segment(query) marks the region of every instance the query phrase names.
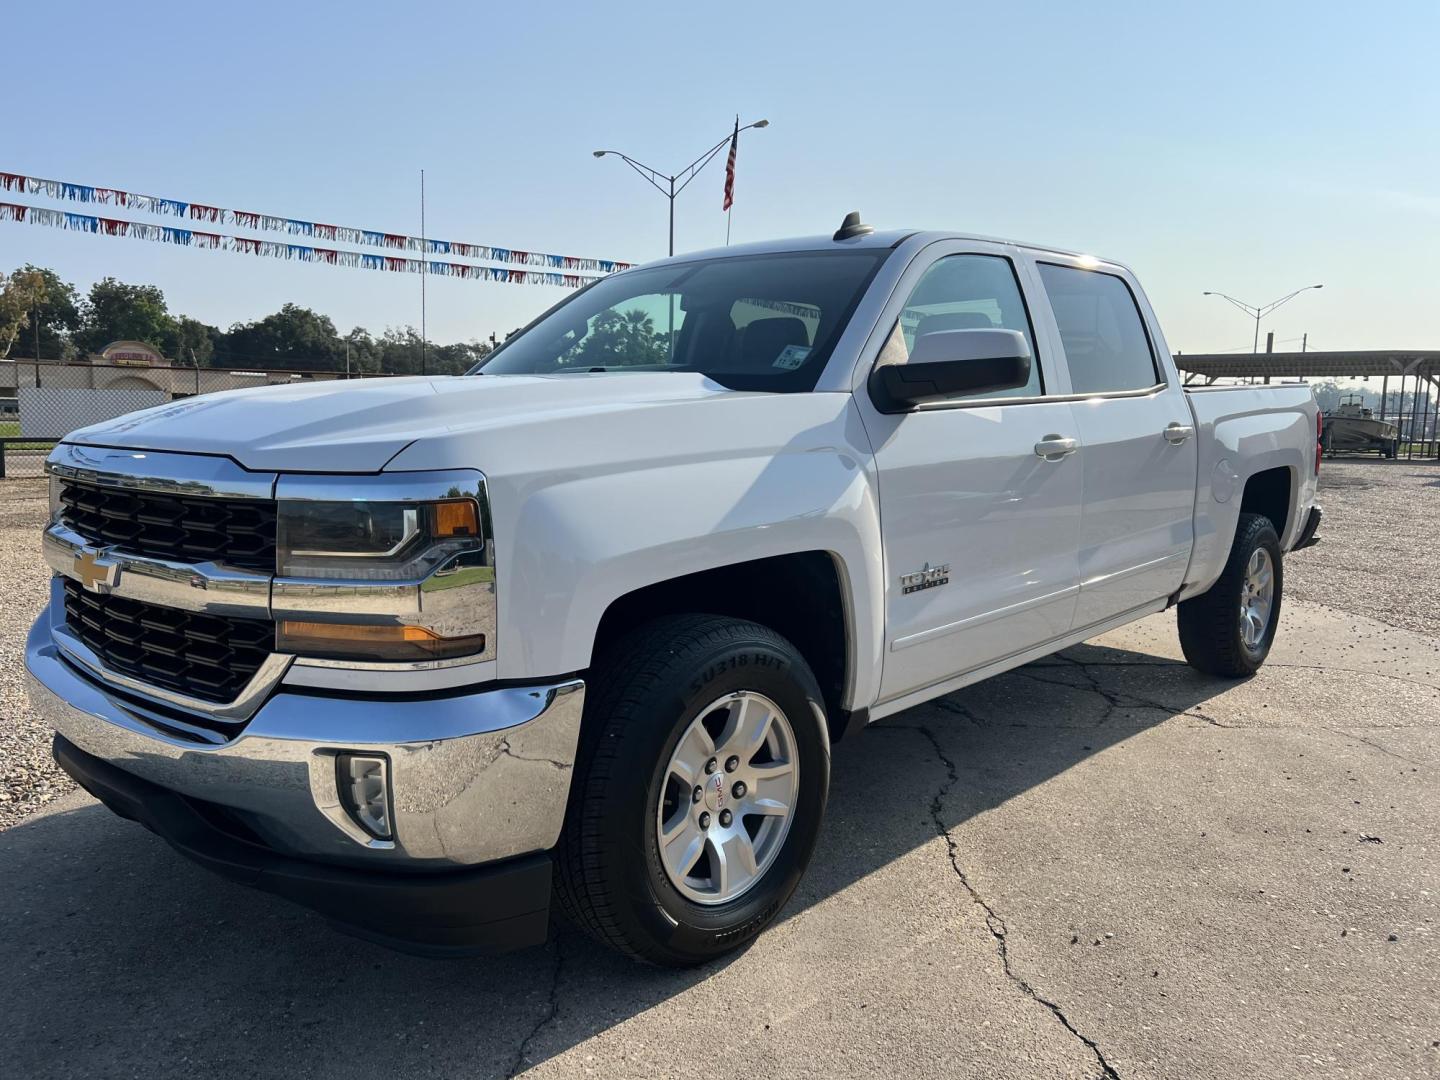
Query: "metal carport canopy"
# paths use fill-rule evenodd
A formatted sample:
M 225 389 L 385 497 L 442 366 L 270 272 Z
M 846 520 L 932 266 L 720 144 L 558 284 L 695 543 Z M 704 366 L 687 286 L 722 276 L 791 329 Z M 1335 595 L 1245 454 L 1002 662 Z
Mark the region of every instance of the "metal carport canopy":
M 1183 371 L 1210 378 L 1253 377 L 1281 377 L 1414 376 L 1440 377 L 1440 350 L 1368 350 L 1364 351 L 1322 351 L 1252 354 L 1175 354 L 1176 366 Z

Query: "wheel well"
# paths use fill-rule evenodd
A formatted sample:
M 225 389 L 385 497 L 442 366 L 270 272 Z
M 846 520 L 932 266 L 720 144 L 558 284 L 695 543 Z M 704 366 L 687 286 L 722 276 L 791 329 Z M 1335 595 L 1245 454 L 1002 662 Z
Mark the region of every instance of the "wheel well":
M 658 617 L 678 613 L 716 614 L 751 620 L 775 630 L 795 645 L 814 673 L 822 691 L 832 741 L 838 740 L 848 718 L 841 707 L 848 679 L 847 632 L 841 578 L 833 555 L 817 551 L 764 558 L 699 572 L 646 587 L 620 597 L 607 608 L 598 627 L 592 657 L 631 630 Z
M 1292 482 L 1291 469 L 1283 466 L 1258 472 L 1247 480 L 1244 490 L 1240 509 L 1242 513 L 1256 513 L 1269 518 L 1282 542 L 1285 535 L 1290 511 Z

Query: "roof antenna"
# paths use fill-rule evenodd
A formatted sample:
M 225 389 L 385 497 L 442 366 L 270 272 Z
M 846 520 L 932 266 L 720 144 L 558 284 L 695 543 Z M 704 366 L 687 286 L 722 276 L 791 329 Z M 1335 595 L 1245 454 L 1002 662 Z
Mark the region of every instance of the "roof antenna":
M 861 222 L 860 212 L 852 211 L 845 216 L 841 227 L 833 236 L 834 241 L 841 241 L 870 234 L 875 231 L 874 227 Z

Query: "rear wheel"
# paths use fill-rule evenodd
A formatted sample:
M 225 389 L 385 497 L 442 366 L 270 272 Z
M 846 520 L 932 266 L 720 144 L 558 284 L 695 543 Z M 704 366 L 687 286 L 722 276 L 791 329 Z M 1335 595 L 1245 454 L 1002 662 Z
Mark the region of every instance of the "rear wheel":
M 1283 569 L 1279 538 L 1270 520 L 1260 514 L 1240 514 L 1236 536 L 1223 573 L 1207 592 L 1180 603 L 1177 612 L 1181 648 L 1188 663 L 1206 673 L 1229 677 L 1249 677 L 1261 666 L 1271 648 L 1278 625 L 1283 591 Z
M 701 963 L 746 944 L 771 922 L 794 890 L 812 854 L 828 790 L 829 749 L 820 691 L 804 659 L 785 638 L 758 624 L 717 616 L 689 615 L 660 619 L 630 634 L 596 662 L 576 776 L 557 860 L 556 895 L 569 918 L 600 941 L 638 958 L 675 967 Z

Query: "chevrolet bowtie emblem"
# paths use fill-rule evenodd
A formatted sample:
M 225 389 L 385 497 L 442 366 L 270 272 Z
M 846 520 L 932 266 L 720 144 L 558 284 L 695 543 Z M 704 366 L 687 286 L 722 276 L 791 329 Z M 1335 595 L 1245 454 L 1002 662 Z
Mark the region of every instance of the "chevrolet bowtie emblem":
M 121 571 L 120 565 L 112 559 L 107 558 L 103 550 L 86 547 L 80 550 L 75 557 L 74 567 L 75 575 L 87 591 L 104 594 L 110 592 L 119 582 Z

